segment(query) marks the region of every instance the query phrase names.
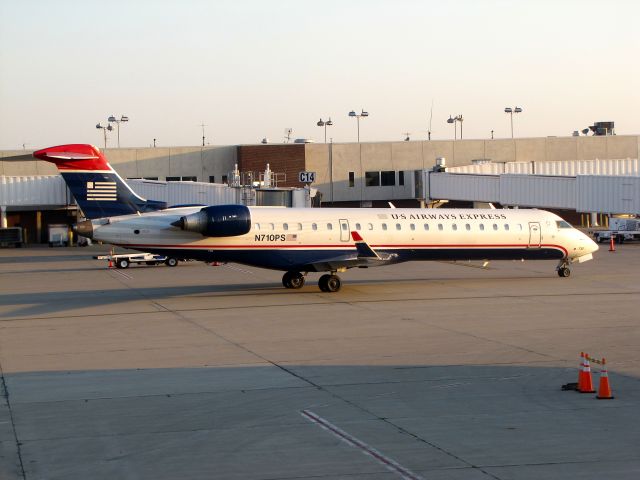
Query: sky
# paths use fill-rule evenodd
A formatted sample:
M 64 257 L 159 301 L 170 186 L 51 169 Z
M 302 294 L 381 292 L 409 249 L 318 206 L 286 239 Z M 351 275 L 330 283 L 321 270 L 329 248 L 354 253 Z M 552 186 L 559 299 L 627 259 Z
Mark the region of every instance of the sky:
M 95 128 L 98 121 L 104 125 L 109 115 L 130 117 L 120 127 L 121 147 L 162 146 L 201 145 L 203 123 L 207 145 L 256 144 L 266 137 L 272 142 L 283 142 L 285 129 L 293 129 L 292 138 L 309 138 L 323 143 L 324 131 L 316 122 L 332 118 L 326 136 L 336 142 L 357 142 L 357 122 L 347 112 L 366 110 L 370 115 L 360 120 L 361 142 L 400 141 L 409 133 L 412 140 L 437 139 L 452 139 L 460 124 L 446 123 L 450 116 L 462 115 L 463 139 L 478 139 L 511 137 L 510 120 L 503 108 L 519 106 L 524 110 L 513 118 L 515 137 L 565 136 L 599 121 L 615 121 L 617 134 L 640 134 L 640 2 L 634 0 L 593 1 L 589 0 L 458 0 L 454 1 L 404 0 L 232 0 L 75 0 L 0 0 L 0 149 L 31 149 L 67 143 L 90 143 L 103 147 L 103 131 Z M 109 133 L 108 147 L 117 146 L 116 130 Z

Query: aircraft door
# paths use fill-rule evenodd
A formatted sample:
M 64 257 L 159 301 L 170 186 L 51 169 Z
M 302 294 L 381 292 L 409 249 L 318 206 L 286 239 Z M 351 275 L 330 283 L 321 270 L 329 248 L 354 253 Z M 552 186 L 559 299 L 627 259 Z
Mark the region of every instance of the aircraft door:
M 347 242 L 351 239 L 350 233 L 349 224 L 348 220 L 344 219 L 340 219 L 339 221 L 340 227 L 340 240 L 343 242 Z
M 542 240 L 540 223 L 536 222 L 529 222 L 529 241 L 528 248 L 541 248 L 541 238 Z

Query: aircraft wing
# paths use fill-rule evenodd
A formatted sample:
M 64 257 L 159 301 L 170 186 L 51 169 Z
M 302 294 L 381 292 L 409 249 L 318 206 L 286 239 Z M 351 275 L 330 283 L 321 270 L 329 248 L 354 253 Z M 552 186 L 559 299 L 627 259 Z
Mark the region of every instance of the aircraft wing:
M 354 231 L 350 233 L 355 242 L 356 250 L 353 254 L 343 255 L 330 259 L 325 259 L 318 262 L 312 262 L 305 265 L 305 269 L 316 271 L 339 271 L 357 267 L 371 267 L 387 265 L 393 263 L 397 260 L 398 255 L 378 252 L 371 248 L 357 232 Z

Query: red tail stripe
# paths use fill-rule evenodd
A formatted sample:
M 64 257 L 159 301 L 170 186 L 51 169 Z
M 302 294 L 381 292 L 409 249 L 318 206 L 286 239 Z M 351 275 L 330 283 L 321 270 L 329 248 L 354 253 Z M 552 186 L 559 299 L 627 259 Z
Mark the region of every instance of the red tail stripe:
M 33 156 L 38 159 L 54 163 L 60 171 L 78 170 L 87 171 L 111 171 L 112 169 L 104 156 L 99 149 L 91 145 L 85 144 L 70 144 L 50 147 L 34 152 Z M 66 156 L 70 158 L 58 158 Z

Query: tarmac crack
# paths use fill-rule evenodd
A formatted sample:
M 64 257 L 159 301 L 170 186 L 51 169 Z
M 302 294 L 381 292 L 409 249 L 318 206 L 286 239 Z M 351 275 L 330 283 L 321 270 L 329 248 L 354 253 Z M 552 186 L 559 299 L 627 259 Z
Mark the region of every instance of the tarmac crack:
M 23 480 L 26 480 L 26 477 L 22 455 L 21 446 L 21 442 L 19 441 L 15 422 L 14 413 L 11 405 L 9 392 L 5 378 L 4 371 L 0 362 L 0 375 L 1 383 L 0 387 L 2 392 L 2 396 L 6 402 L 9 414 L 9 418 L 16 446 L 16 452 L 19 463 L 20 473 Z

